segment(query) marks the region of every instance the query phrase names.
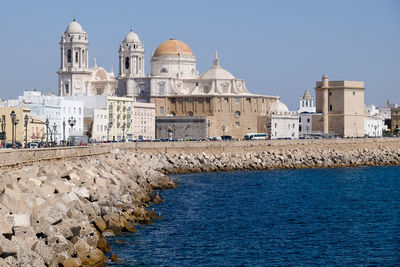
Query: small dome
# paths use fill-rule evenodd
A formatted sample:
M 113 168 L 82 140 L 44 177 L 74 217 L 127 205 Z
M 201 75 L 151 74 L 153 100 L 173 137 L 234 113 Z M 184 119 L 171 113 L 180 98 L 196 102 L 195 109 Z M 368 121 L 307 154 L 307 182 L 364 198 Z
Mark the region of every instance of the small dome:
M 216 51 L 216 55 L 214 60 L 214 64 L 211 68 L 201 75 L 200 79 L 235 79 L 235 78 L 231 73 L 224 69 L 220 67 L 219 63 L 218 54 Z
M 287 112 L 289 111 L 287 106 L 279 100 L 276 101 L 270 104 L 269 113 L 271 114 L 277 114 Z
M 212 68 L 203 73 L 200 78 L 203 79 L 235 79 L 235 78 L 231 73 L 226 70 L 221 68 L 221 67 L 216 68 L 212 67 Z
M 194 56 L 192 51 L 189 46 L 185 43 L 179 40 L 173 39 L 171 39 L 166 41 L 159 45 L 155 52 L 153 56 L 174 55 L 178 55 L 178 53 L 185 56 Z
M 131 30 L 125 37 L 124 42 L 140 42 L 138 35 Z
M 80 24 L 78 23 L 74 20 L 67 26 L 67 28 L 66 32 L 69 33 L 82 33 L 84 32 Z

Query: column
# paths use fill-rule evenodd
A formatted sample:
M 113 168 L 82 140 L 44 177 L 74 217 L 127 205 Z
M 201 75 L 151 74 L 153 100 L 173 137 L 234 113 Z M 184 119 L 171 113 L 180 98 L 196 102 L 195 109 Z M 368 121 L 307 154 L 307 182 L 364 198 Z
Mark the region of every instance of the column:
M 122 69 L 123 65 L 122 67 L 123 61 L 122 63 L 122 58 L 123 57 L 119 56 L 119 75 L 122 76 L 123 76 L 122 73 Z
M 83 49 L 79 48 L 78 56 L 79 56 L 78 60 L 79 66 L 80 69 L 82 66 L 82 50 Z
M 65 47 L 61 46 L 61 63 L 60 68 L 63 69 L 64 69 L 64 48 Z
M 323 133 L 325 134 L 329 134 L 329 129 L 328 112 L 328 88 L 324 87 L 323 89 L 322 87 L 322 104 L 323 122 Z

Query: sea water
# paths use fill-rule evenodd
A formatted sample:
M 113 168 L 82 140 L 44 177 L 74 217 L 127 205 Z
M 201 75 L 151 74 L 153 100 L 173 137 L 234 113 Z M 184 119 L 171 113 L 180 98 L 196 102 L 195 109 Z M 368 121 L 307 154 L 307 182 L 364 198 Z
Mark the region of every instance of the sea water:
M 400 265 L 400 167 L 365 167 L 359 168 L 285 170 L 237 172 L 223 172 L 177 175 L 171 178 L 181 183 L 177 188 L 159 192 L 164 200 L 162 204 L 149 206 L 162 214 L 162 219 L 149 226 L 137 226 L 137 232 L 109 239 L 113 252 L 123 260 L 118 266 L 267 266 L 290 265 L 296 266 L 313 265 L 362 265 L 389 266 Z M 117 244 L 117 240 L 124 240 L 125 244 Z

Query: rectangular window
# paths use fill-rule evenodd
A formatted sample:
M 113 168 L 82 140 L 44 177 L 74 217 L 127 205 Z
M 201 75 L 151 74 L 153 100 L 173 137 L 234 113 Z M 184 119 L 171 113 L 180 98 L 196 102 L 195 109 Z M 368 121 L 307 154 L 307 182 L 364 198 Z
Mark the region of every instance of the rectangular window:
M 329 105 L 329 110 L 332 111 L 332 105 Z
M 309 123 L 310 122 L 310 118 L 307 118 L 307 122 Z
M 235 103 L 239 104 L 240 102 L 240 98 L 235 98 Z
M 299 121 L 301 124 L 301 117 L 299 117 Z
M 240 126 L 240 123 L 239 122 L 235 122 L 235 126 L 238 126 L 236 127 Z
M 193 103 L 193 99 L 192 98 L 188 98 L 188 103 L 191 104 Z
M 160 107 L 160 114 L 164 114 L 164 107 Z
M 354 90 L 353 92 L 353 96 L 355 96 L 356 92 Z

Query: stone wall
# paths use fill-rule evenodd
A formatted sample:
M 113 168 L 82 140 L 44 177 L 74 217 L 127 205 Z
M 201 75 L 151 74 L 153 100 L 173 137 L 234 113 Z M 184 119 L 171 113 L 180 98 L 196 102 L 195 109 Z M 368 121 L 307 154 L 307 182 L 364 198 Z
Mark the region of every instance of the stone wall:
M 42 161 L 51 161 L 65 159 L 86 157 L 86 156 L 107 154 L 113 152 L 117 149 L 127 151 L 149 153 L 165 152 L 170 154 L 181 153 L 191 154 L 232 152 L 238 153 L 259 152 L 274 150 L 279 149 L 283 150 L 288 149 L 294 149 L 303 150 L 307 148 L 328 150 L 333 149 L 340 151 L 347 151 L 359 149 L 380 149 L 381 146 L 400 149 L 400 138 L 361 138 L 359 139 L 331 139 L 309 140 L 291 140 L 227 141 L 203 142 L 152 142 L 120 143 L 104 144 L 100 145 L 83 147 L 68 147 L 14 150 L 8 149 L 0 149 L 0 168 L 10 167 L 29 164 Z

